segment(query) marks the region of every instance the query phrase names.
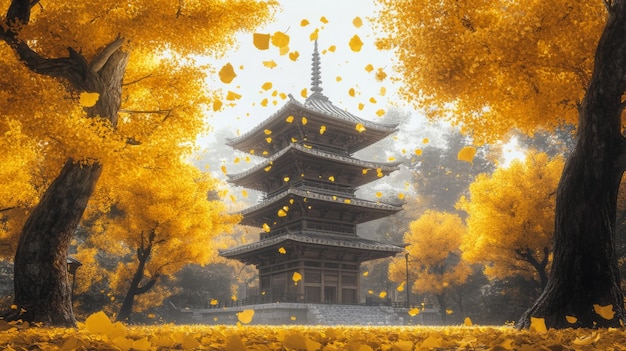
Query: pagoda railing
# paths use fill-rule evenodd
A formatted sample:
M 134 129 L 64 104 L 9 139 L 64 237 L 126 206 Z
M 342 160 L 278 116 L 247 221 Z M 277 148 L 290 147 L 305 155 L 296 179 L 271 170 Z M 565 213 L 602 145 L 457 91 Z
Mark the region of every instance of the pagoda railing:
M 274 229 L 273 229 L 268 233 L 262 232 L 260 236 L 261 240 L 285 234 L 294 234 L 296 235 L 301 233 L 305 230 L 309 233 L 315 233 L 339 235 L 356 235 L 356 227 L 352 225 L 329 224 L 317 222 L 307 221 L 303 224 L 295 224 Z

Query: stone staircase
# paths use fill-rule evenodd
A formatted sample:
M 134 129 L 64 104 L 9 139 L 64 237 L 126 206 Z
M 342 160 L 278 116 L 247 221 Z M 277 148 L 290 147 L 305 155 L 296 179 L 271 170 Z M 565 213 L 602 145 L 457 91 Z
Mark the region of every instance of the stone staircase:
M 383 325 L 402 325 L 403 321 L 394 311 L 393 307 L 383 306 L 340 305 L 336 304 L 311 304 L 308 308 L 307 318 L 308 324 L 319 325 L 370 325 L 374 326 Z

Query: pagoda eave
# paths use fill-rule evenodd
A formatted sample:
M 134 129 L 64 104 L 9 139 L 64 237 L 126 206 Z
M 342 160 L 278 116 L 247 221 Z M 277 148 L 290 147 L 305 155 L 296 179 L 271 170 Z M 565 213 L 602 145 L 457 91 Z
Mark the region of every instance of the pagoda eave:
M 220 250 L 219 255 L 231 259 L 236 259 L 244 263 L 249 264 L 260 265 L 265 255 L 270 255 L 275 256 L 279 249 L 283 247 L 286 256 L 290 251 L 294 244 L 303 244 L 312 247 L 317 247 L 321 249 L 338 249 L 351 251 L 359 257 L 360 262 L 393 256 L 399 253 L 404 253 L 404 245 L 398 245 L 388 244 L 358 237 L 348 239 L 335 235 L 327 235 L 315 233 L 300 233 L 296 234 L 287 234 L 247 244 L 224 250 Z

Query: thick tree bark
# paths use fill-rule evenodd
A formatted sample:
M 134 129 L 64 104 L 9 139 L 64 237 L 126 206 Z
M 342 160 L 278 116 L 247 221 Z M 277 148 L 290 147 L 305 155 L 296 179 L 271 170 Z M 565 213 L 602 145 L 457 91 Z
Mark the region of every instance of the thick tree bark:
M 624 168 L 624 140 L 621 133 L 622 96 L 626 87 L 626 1 L 614 0 L 610 8 L 606 26 L 597 48 L 593 75 L 586 95 L 579 109 L 579 122 L 576 145 L 567 161 L 557 190 L 554 251 L 554 256 L 548 284 L 537 301 L 522 317 L 518 323 L 519 328 L 529 328 L 531 317 L 544 318 L 547 328 L 588 327 L 620 327 L 626 316 L 620 282 L 615 245 L 615 223 L 618 191 Z M 614 316 L 600 316 L 593 306 L 612 306 Z M 576 323 L 568 323 L 566 316 L 576 317 Z
M 15 257 L 14 285 L 16 310 L 5 315 L 5 319 L 19 319 L 61 326 L 74 326 L 76 322 L 73 315 L 71 300 L 71 287 L 68 281 L 66 260 L 70 242 L 101 172 L 101 166 L 96 159 L 86 163 L 68 159 L 59 175 L 45 192 L 39 203 L 30 215 L 22 231 Z M 118 38 L 105 47 L 90 63 L 76 50 L 69 48 L 69 56 L 61 58 L 45 58 L 30 48 L 28 43 L 18 39 L 17 33 L 12 32 L 11 26 L 0 27 L 0 38 L 13 48 L 19 59 L 34 73 L 55 77 L 67 83 L 77 92 L 99 92 L 99 99 L 95 105 L 85 110 L 88 116 L 108 118 L 112 126 L 116 125 L 121 99 L 121 86 L 128 58 L 127 54 L 120 50 L 124 39 Z M 6 22 L 18 21 L 25 25 L 29 22 L 30 10 L 39 0 L 13 0 L 7 12 Z
M 15 257 L 14 274 L 15 304 L 19 307 L 16 311 L 18 317 L 24 320 L 43 322 L 50 325 L 71 326 L 75 325 L 71 301 L 71 285 L 67 277 L 67 249 L 101 171 L 101 165 L 82 165 L 68 160 L 59 175 L 46 191 L 39 204 L 30 215 L 24 226 Z

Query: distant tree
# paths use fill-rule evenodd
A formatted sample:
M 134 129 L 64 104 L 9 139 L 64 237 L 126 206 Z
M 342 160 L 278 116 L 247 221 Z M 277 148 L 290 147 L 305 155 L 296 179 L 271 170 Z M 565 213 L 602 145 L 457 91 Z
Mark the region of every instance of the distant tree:
M 240 217 L 227 214 L 225 205 L 220 200 L 209 200 L 208 195 L 216 188 L 216 181 L 190 164 L 179 161 L 177 167 L 152 170 L 133 169 L 129 172 L 112 176 L 103 176 L 102 182 L 106 184 L 111 181 L 118 183 L 118 188 L 110 194 L 110 201 L 115 205 L 109 211 L 93 213 L 96 217 L 91 234 L 83 245 L 85 252 L 78 248 L 77 258 L 85 264 L 100 267 L 94 257 L 94 249 L 119 257 L 117 266 L 106 272 L 113 295 L 123 296 L 117 319 L 125 321 L 130 320 L 136 298 L 142 297 L 145 301 L 141 305 L 158 305 L 167 294 L 162 291 L 150 294 L 161 277 L 171 278 L 178 271 L 189 264 L 207 264 L 216 258 L 217 250 L 214 246 L 213 238 L 231 229 Z M 176 164 L 176 160 L 167 160 L 166 164 Z M 121 177 L 126 182 L 118 182 Z M 142 172 L 150 172 L 150 176 Z
M 563 160 L 560 156 L 551 160 L 545 153 L 529 152 L 523 160 L 514 160 L 508 168 L 499 168 L 491 175 L 481 174 L 470 186 L 469 198 L 462 198 L 457 207 L 467 212 L 467 233 L 464 237 L 461 247 L 464 259 L 472 263 L 481 263 L 485 265 L 485 272 L 488 277 L 501 279 L 519 274 L 535 279 L 542 289 L 547 284 L 549 263 L 552 252 L 555 195 L 560 173 L 563 167 Z
M 405 233 L 404 241 L 408 244 L 407 251 L 409 255 L 409 264 L 410 270 L 413 274 L 413 280 L 410 289 L 416 293 L 429 293 L 435 296 L 439 305 L 442 320 L 446 321 L 448 308 L 446 300 L 446 295 L 452 287 L 463 284 L 471 273 L 471 269 L 461 258 L 460 246 L 465 234 L 465 226 L 459 215 L 443 212 L 432 211 L 428 210 L 416 220 L 411 222 L 409 231 Z M 389 274 L 392 281 L 399 283 L 405 281 L 405 257 L 396 257 L 389 266 Z

